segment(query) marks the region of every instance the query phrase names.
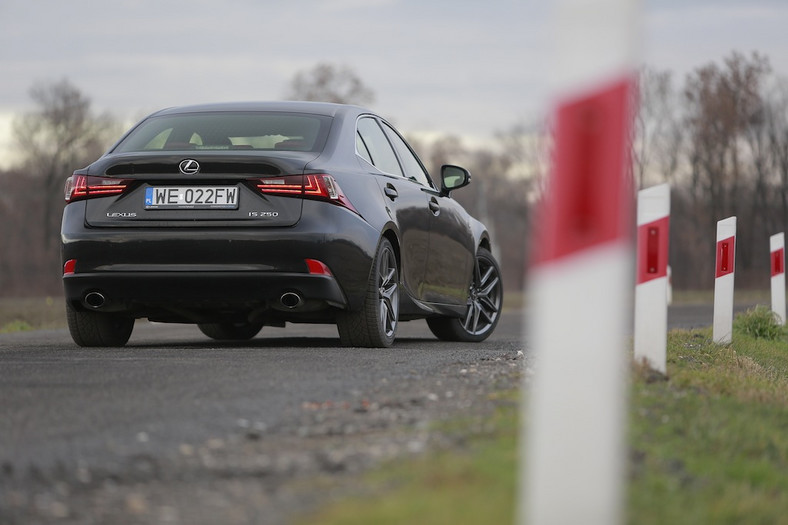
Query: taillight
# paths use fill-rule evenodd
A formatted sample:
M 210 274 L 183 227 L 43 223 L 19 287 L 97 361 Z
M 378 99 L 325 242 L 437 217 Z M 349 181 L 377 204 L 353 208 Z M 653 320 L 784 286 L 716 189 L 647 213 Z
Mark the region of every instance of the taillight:
M 255 183 L 257 187 L 262 193 L 295 196 L 302 196 L 304 189 L 304 175 L 289 175 L 287 176 L 266 178 L 264 179 L 257 179 Z
M 73 175 L 67 179 L 65 186 L 65 199 L 67 203 L 79 200 L 100 197 L 119 195 L 125 191 L 130 181 L 123 179 L 82 175 Z
M 306 175 L 289 175 L 278 177 L 272 177 L 254 180 L 254 184 L 261 193 L 285 196 L 300 197 L 330 202 L 344 207 L 358 214 L 358 212 L 342 191 L 334 177 L 328 174 L 310 174 Z

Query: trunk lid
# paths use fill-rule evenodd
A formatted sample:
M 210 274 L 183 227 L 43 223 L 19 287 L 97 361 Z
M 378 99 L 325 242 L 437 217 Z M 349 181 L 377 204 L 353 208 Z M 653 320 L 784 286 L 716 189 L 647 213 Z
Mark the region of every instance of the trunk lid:
M 86 223 L 93 227 L 282 227 L 295 225 L 301 217 L 302 199 L 261 193 L 256 186 L 262 178 L 274 181 L 278 177 L 303 173 L 306 165 L 318 155 L 313 152 L 293 152 L 289 151 L 250 155 L 221 153 L 134 153 L 104 156 L 83 171 L 86 176 L 124 180 L 127 188 L 119 195 L 88 199 L 86 205 Z

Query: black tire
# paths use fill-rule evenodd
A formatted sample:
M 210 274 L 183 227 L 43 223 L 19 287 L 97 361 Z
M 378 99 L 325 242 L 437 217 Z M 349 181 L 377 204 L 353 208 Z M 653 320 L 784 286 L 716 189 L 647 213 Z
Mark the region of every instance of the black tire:
M 436 317 L 427 319 L 428 326 L 434 335 L 443 341 L 472 342 L 479 342 L 484 340 L 494 331 L 499 319 L 503 301 L 503 289 L 500 268 L 492 254 L 484 248 L 479 248 L 470 289 L 468 303 L 468 308 L 463 318 Z
M 119 315 L 97 312 L 76 310 L 68 303 L 66 308 L 68 327 L 73 340 L 78 345 L 84 347 L 122 347 L 127 343 L 133 330 L 135 319 Z
M 345 311 L 337 313 L 337 325 L 342 346 L 382 348 L 391 346 L 395 339 L 399 313 L 399 271 L 396 255 L 392 245 L 387 239 L 383 238 L 380 242 L 368 281 L 367 291 L 363 308 L 359 312 Z
M 264 323 L 262 321 L 254 323 L 244 322 L 233 323 L 229 322 L 215 323 L 206 323 L 198 324 L 199 330 L 207 336 L 215 340 L 240 341 L 250 340 L 258 334 L 262 328 Z

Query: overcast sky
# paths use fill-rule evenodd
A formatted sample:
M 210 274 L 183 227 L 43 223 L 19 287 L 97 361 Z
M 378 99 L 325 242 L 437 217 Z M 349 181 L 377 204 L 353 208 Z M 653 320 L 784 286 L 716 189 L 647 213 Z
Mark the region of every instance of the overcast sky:
M 225 0 L 119 0 L 102 2 L 83 0 L 0 0 L 0 166 L 8 146 L 8 120 L 31 107 L 28 91 L 33 84 L 67 78 L 92 100 L 96 110 L 108 110 L 126 121 L 167 106 L 216 101 L 282 99 L 294 74 L 324 61 L 352 67 L 377 96 L 371 107 L 393 120 L 404 133 L 435 130 L 485 138 L 516 123 L 546 114 L 550 103 L 552 3 L 546 0 Z M 642 2 L 642 61 L 659 69 L 672 69 L 680 81 L 688 71 L 713 61 L 718 62 L 735 50 L 748 54 L 755 50 L 768 56 L 776 72 L 788 77 L 788 0 L 654 0 Z

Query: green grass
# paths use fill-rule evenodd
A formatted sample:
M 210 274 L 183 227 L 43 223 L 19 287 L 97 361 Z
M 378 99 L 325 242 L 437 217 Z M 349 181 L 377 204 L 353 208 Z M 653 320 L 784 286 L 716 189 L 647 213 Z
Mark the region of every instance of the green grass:
M 758 339 L 735 330 L 733 345 L 725 347 L 713 344 L 707 331 L 673 332 L 669 338 L 668 381 L 649 382 L 638 376 L 633 383 L 630 441 L 632 448 L 630 468 L 629 512 L 632 523 L 788 523 L 788 345 L 784 336 L 779 340 Z
M 668 377 L 664 377 L 633 366 L 630 408 L 627 522 L 634 524 L 775 524 L 788 523 L 788 340 L 783 328 L 776 339 L 759 338 L 747 333 L 747 324 L 764 325 L 759 312 L 751 311 L 736 319 L 732 346 L 714 345 L 710 330 L 672 331 L 668 339 Z M 405 523 L 438 524 L 513 523 L 516 491 L 518 410 L 514 403 L 504 403 L 486 426 L 494 429 L 491 435 L 473 438 L 467 447 L 381 468 L 364 479 L 364 496 L 334 503 L 306 518 L 302 523 L 341 524 L 396 524 Z
M 65 306 L 62 298 L 45 297 L 47 298 L 6 298 L 0 299 L 0 333 L 9 333 L 29 330 L 62 328 L 66 326 L 65 311 Z
M 0 334 L 8 333 L 12 333 L 33 330 L 32 326 L 26 322 L 18 320 L 13 321 L 9 322 L 0 327 Z
M 735 319 L 736 325 L 736 329 L 741 333 L 758 339 L 777 340 L 783 335 L 784 331 L 783 327 L 779 323 L 779 317 L 767 307 L 762 305 L 759 305 L 749 310 L 745 315 L 740 315 Z
M 496 428 L 494 436 L 473 440 L 465 450 L 438 453 L 416 460 L 396 463 L 371 474 L 364 480 L 365 494 L 361 497 L 340 502 L 306 518 L 303 523 L 358 525 L 440 524 L 451 525 L 471 523 L 485 524 L 512 523 L 513 496 L 516 489 L 513 467 L 516 463 L 517 429 L 516 411 L 510 402 L 509 408 L 501 410 L 490 423 Z

